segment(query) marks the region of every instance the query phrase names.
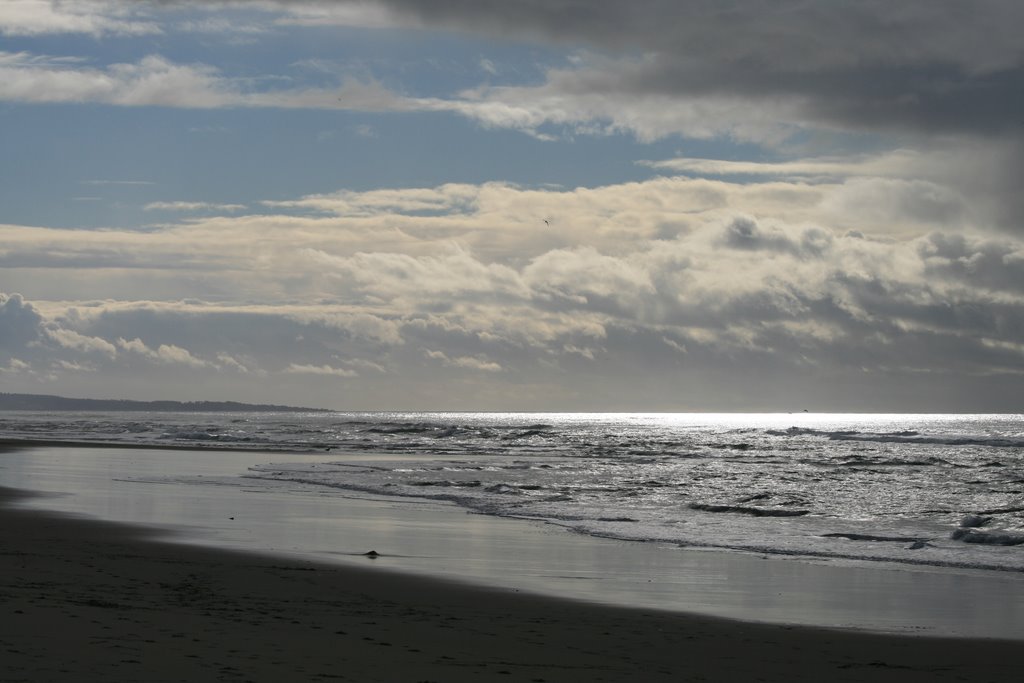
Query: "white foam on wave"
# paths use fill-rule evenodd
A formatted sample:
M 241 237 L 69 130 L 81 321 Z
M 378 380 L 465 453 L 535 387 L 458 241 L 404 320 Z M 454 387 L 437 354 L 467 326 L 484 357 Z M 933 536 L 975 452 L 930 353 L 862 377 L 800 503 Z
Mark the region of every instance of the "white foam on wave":
M 798 507 L 809 502 L 793 493 L 765 491 L 735 497 L 732 503 L 685 502 L 694 482 L 639 477 L 629 462 L 617 464 L 632 476 L 618 478 L 613 461 L 550 459 L 545 463 L 504 462 L 501 457 L 475 459 L 471 468 L 445 459 L 427 468 L 422 460 L 386 462 L 387 466 L 346 460 L 331 471 L 274 464 L 254 475 L 381 495 L 404 496 L 448 501 L 484 514 L 544 521 L 587 534 L 634 541 L 678 544 L 685 547 L 732 550 L 781 555 L 892 562 L 921 565 L 1024 571 L 1024 559 L 1016 548 L 991 542 L 966 544 L 950 538 L 950 527 L 963 517 L 950 511 L 928 517 L 845 521 L 833 515 Z M 440 470 L 452 475 L 442 479 L 435 477 Z
M 1024 571 L 1024 547 L 997 543 L 995 534 L 1015 534 L 1024 524 L 1019 485 L 1024 481 L 1024 449 L 1009 446 L 1024 442 L 1022 419 L 1014 416 L 729 416 L 472 414 L 366 414 L 84 415 L 0 415 L 2 433 L 36 439 L 67 437 L 145 445 L 171 442 L 192 447 L 245 448 L 255 443 L 285 451 L 333 450 L 341 459 L 333 466 L 275 465 L 252 472 L 253 477 L 378 495 L 407 496 L 449 501 L 485 514 L 536 519 L 572 527 L 582 533 L 635 540 L 782 554 L 870 559 L 955 566 L 993 566 Z M 952 539 L 951 532 L 969 515 L 994 518 L 980 536 Z M 359 459 L 365 453 L 381 454 L 375 459 Z

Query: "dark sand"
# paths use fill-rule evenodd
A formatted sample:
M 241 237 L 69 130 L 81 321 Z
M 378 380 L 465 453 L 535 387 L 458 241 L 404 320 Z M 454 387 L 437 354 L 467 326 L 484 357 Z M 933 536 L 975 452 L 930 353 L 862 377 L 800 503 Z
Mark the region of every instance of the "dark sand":
M 695 616 L 576 603 L 375 571 L 370 560 L 366 569 L 331 566 L 161 542 L 143 529 L 4 506 L 0 513 L 0 681 L 438 681 L 973 681 L 1019 681 L 1022 673 L 1019 642 L 896 636 L 753 624 Z M 0 501 L 9 502 L 22 493 L 0 488 Z

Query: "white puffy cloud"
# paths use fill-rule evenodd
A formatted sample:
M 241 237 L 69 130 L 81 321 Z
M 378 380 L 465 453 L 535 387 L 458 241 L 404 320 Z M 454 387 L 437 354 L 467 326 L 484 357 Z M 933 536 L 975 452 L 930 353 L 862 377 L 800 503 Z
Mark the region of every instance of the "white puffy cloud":
M 504 265 L 482 263 L 465 250 L 455 247 L 447 254 L 440 256 L 417 256 L 393 253 L 358 253 L 349 257 L 333 256 L 317 250 L 308 251 L 311 260 L 325 270 L 328 277 L 341 279 L 357 289 L 375 297 L 387 299 L 412 297 L 418 298 L 425 294 L 434 295 L 471 296 L 475 294 L 522 296 L 527 294 L 517 273 Z
M 6 381 L 29 387 L 45 377 L 11 370 L 11 358 L 71 382 L 101 378 L 128 391 L 146 378 L 185 399 L 190 387 L 257 395 L 264 401 L 360 408 L 522 407 L 746 409 L 769 406 L 773 382 L 814 394 L 837 409 L 863 409 L 873 386 L 889 386 L 895 394 L 918 387 L 920 408 L 969 408 L 953 395 L 935 391 L 936 381 L 956 382 L 984 395 L 990 409 L 1011 394 L 1007 378 L 1019 374 L 1024 322 L 1024 243 L 1014 237 L 965 228 L 976 208 L 934 213 L 918 200 L 923 186 L 899 174 L 913 163 L 864 160 L 857 174 L 820 176 L 821 167 L 764 174 L 743 182 L 677 176 L 603 187 L 541 190 L 494 183 L 310 196 L 270 208 L 304 210 L 319 204 L 317 215 L 243 215 L 199 217 L 142 232 L 61 230 L 0 225 L 0 291 L 22 276 L 33 288 L 78 293 L 78 299 L 6 296 L 0 302 L 0 345 Z M 875 201 L 870 212 L 841 200 L 876 183 L 901 200 Z M 210 292 L 246 292 L 246 300 L 211 300 Z M 332 382 L 308 383 L 316 377 L 345 380 L 345 393 L 332 393 Z M 681 385 L 702 398 L 703 406 L 678 398 Z M 757 387 L 734 393 L 742 381 Z
M 58 328 L 49 328 L 44 331 L 48 337 L 62 347 L 93 353 L 100 353 L 114 359 L 117 355 L 117 349 L 113 344 L 101 338 L 84 335 L 73 330 Z
M 17 350 L 26 346 L 40 337 L 43 318 L 33 306 L 25 300 L 21 294 L 16 293 L 8 295 L 0 291 L 0 350 L 5 349 Z
M 122 349 L 148 358 L 161 363 L 185 365 L 198 368 L 210 366 L 209 363 L 193 356 L 191 352 L 184 348 L 171 344 L 160 344 L 155 348 L 148 347 L 140 338 L 129 340 L 118 338 L 116 344 Z
M 130 340 L 119 338 L 117 341 L 117 346 L 124 350 L 143 355 L 154 355 L 152 351 L 141 339 L 137 338 Z
M 586 304 L 595 299 L 602 300 L 614 299 L 627 309 L 634 310 L 641 305 L 643 299 L 655 293 L 655 288 L 649 271 L 632 260 L 602 254 L 592 247 L 582 247 L 574 249 L 563 249 L 550 251 L 533 260 L 524 270 L 523 276 L 536 297 L 542 299 L 563 299 L 569 302 Z

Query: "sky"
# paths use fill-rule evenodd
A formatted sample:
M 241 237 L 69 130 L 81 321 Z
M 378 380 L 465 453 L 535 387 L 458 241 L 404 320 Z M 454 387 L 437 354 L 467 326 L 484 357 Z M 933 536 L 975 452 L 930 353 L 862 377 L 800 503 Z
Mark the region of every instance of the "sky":
M 357 410 L 1024 412 L 1024 13 L 1020 0 L 378 0 L 0 0 L 0 391 L 143 400 L 232 400 Z

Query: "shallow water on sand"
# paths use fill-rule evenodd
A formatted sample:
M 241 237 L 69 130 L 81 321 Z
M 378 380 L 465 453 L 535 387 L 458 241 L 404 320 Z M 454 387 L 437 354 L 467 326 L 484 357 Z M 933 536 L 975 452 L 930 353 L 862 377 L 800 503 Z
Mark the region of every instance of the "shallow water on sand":
M 333 495 L 381 495 L 452 502 L 470 511 L 499 517 L 526 518 L 561 525 L 583 534 L 641 542 L 776 555 L 1024 572 L 1024 417 L 1015 415 L 694 414 L 407 413 L 50 413 L 0 412 L 0 433 L 9 437 L 110 442 L 140 446 L 170 445 L 193 448 L 269 449 L 277 452 L 249 471 L 251 477 L 279 481 L 285 486 L 316 486 Z M 334 455 L 330 463 L 306 461 L 295 455 L 316 450 Z
M 815 561 L 681 548 L 669 544 L 637 543 L 574 534 L 556 526 L 469 513 L 448 502 L 341 492 L 295 482 L 248 478 L 249 468 L 267 463 L 266 453 L 41 447 L 0 453 L 0 485 L 58 494 L 29 500 L 25 505 L 172 530 L 177 541 L 254 551 L 267 551 L 319 561 L 367 565 L 383 571 L 406 571 L 524 591 L 646 608 L 685 611 L 749 620 L 918 633 L 1024 639 L 1023 577 L 1014 573 L 932 568 L 915 569 L 880 563 Z M 289 461 L 310 467 L 336 461 L 337 456 L 289 454 Z M 397 456 L 378 456 L 383 468 Z M 381 555 L 373 560 L 363 554 L 372 549 Z

